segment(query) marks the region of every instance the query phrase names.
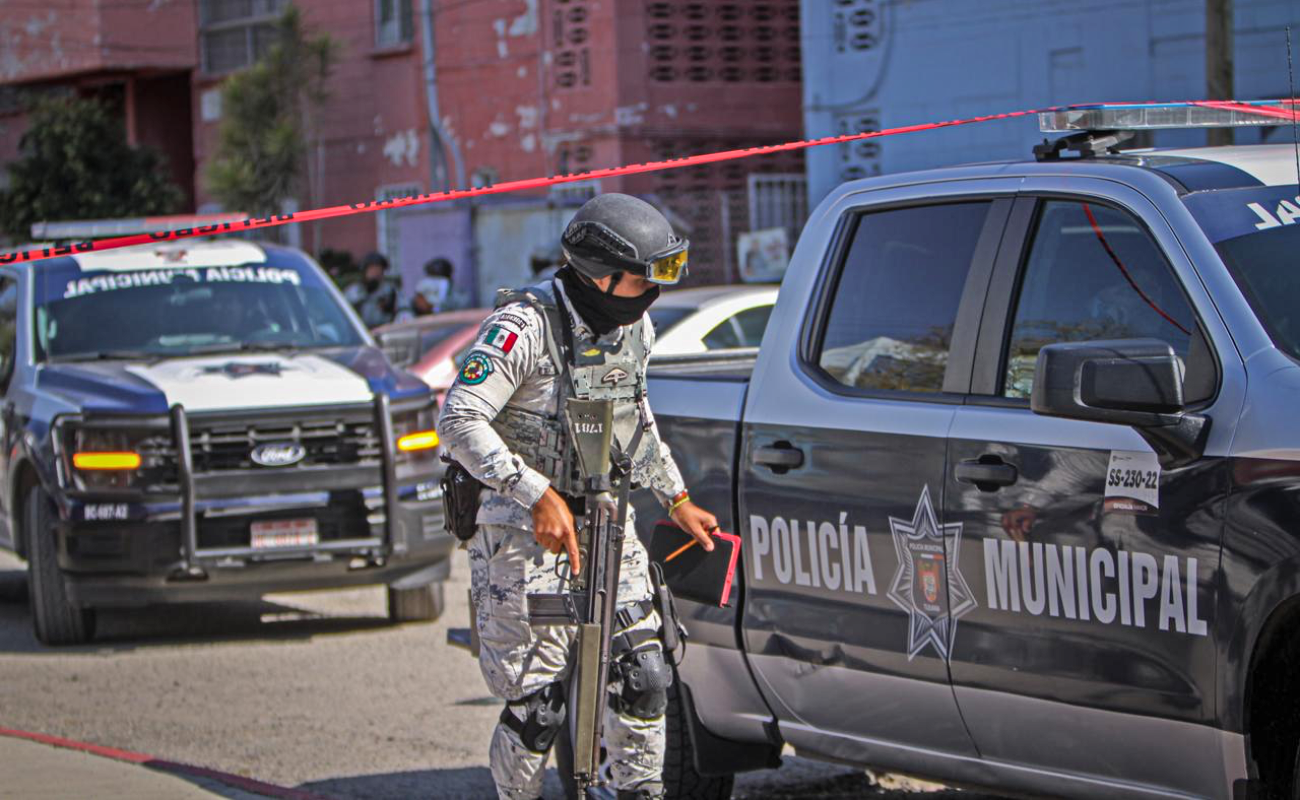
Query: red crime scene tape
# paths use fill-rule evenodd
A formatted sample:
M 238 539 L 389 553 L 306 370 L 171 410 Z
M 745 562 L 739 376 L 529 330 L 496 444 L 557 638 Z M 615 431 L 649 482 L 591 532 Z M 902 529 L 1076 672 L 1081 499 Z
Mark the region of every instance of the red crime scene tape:
M 1029 116 L 1052 112 L 1109 108 L 1146 108 L 1201 107 L 1251 113 L 1300 122 L 1300 111 L 1281 108 L 1282 104 L 1293 105 L 1295 100 L 1238 101 L 1196 100 L 1170 103 L 1127 103 L 1057 106 L 891 128 L 887 129 L 702 154 L 638 164 L 505 182 L 467 190 L 454 190 L 328 207 L 285 214 L 214 223 L 170 231 L 136 234 L 0 254 L 0 265 L 41 261 L 45 259 L 167 241 L 328 219 L 390 209 L 547 187 L 560 184 L 669 170 L 809 148 Z

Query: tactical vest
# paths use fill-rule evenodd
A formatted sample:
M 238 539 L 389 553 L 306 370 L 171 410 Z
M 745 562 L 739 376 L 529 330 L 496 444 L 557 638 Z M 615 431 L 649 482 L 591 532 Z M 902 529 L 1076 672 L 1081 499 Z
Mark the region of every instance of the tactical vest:
M 565 417 L 565 407 L 569 398 L 614 401 L 613 450 L 628 456 L 633 463 L 632 485 L 639 486 L 648 483 L 646 472 L 652 462 L 650 448 L 658 447 L 652 437 L 636 436 L 637 427 L 648 427 L 650 417 L 645 405 L 645 370 L 646 352 L 642 329 L 645 318 L 627 327 L 617 345 L 607 345 L 578 334 L 552 280 L 520 290 L 499 289 L 495 306 L 499 308 L 513 302 L 526 302 L 540 312 L 544 320 L 544 337 L 548 354 L 559 371 L 556 414 L 526 411 L 507 404 L 491 425 L 514 452 L 528 465 L 547 477 L 559 493 L 579 497 L 583 492 Z M 625 453 L 626 446 L 638 440 L 637 453 Z

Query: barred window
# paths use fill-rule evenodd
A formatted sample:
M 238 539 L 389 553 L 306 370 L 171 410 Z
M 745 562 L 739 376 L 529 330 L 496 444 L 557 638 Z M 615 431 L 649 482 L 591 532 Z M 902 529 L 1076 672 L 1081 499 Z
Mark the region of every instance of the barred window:
M 375 213 L 377 229 L 377 249 L 386 257 L 396 273 L 400 274 L 401 259 L 399 234 L 397 220 L 402 209 L 382 209 Z M 423 190 L 419 183 L 385 185 L 378 187 L 375 194 L 376 200 L 388 200 L 419 195 Z
M 780 227 L 785 229 L 790 243 L 795 242 L 807 219 L 807 184 L 804 174 L 776 173 L 751 173 L 748 178 L 749 220 L 751 231 Z
M 412 0 L 375 0 L 375 43 L 377 47 L 389 47 L 412 41 L 413 36 Z
M 286 5 L 286 0 L 199 0 L 200 32 L 203 68 L 206 73 L 215 74 L 227 73 L 252 65 L 274 42 L 276 21 Z

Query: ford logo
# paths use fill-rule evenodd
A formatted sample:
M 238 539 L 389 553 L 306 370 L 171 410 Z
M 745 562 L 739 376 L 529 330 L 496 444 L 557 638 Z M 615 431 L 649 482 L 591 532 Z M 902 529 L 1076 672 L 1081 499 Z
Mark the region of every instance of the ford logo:
M 251 451 L 251 460 L 257 464 L 268 467 L 281 467 L 293 465 L 301 461 L 306 455 L 306 449 L 301 444 L 286 442 L 261 444 Z

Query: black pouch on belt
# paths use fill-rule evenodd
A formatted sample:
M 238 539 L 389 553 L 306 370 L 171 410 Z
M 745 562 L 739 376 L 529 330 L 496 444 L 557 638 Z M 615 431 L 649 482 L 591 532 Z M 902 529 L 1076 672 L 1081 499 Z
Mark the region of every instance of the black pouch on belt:
M 650 576 L 656 609 L 659 613 L 662 625 L 661 634 L 665 654 L 672 664 L 680 663 L 680 658 L 674 658 L 679 647 L 685 644 L 686 636 L 686 629 L 680 622 L 670 588 L 665 580 L 661 564 L 651 561 L 650 566 Z
M 447 469 L 441 481 L 445 526 L 458 540 L 465 541 L 472 539 L 476 531 L 476 518 L 480 503 L 480 494 L 483 484 L 454 460 L 447 459 Z

